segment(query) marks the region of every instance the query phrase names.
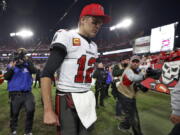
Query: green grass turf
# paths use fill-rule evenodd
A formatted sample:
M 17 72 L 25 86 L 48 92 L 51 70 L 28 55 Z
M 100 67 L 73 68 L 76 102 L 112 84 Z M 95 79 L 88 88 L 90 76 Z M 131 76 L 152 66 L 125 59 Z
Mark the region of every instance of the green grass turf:
M 145 135 L 168 135 L 168 134 L 173 126 L 170 122 L 169 119 L 170 111 L 171 113 L 170 106 L 170 97 L 169 95 L 153 92 L 149 91 L 151 92 L 146 93 L 142 93 L 140 92 L 137 97 L 137 104 L 139 112 L 142 130 L 144 134 Z M 91 133 L 91 135 L 126 135 L 117 129 L 117 124 L 118 126 L 119 121 L 115 119 L 115 101 L 111 96 L 110 98 L 106 98 L 105 101 L 105 107 L 101 107 L 97 110 L 97 114 L 98 118 L 96 123 L 95 124 Z M 44 125 L 42 121 L 43 115 L 43 110 L 41 102 L 40 92 L 38 88 L 34 88 L 33 91 L 36 101 L 36 111 L 35 113 L 33 131 L 34 135 L 55 135 L 55 132 L 56 128 L 52 126 L 48 126 Z M 9 112 L 8 93 L 6 89 L 6 85 L 5 83 L 2 85 L 0 85 L 0 135 L 8 135 L 9 133 Z M 18 130 L 18 135 L 23 135 L 24 131 L 24 121 L 25 119 L 24 114 L 24 110 L 22 110 L 19 117 Z M 55 93 L 55 87 L 52 92 Z

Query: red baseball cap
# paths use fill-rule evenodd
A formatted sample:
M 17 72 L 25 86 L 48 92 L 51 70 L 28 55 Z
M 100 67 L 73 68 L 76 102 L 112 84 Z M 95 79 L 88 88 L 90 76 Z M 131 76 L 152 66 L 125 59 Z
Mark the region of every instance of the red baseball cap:
M 105 24 L 109 23 L 111 19 L 110 16 L 109 16 L 104 13 L 104 9 L 100 4 L 92 3 L 93 4 L 89 4 L 84 7 L 81 12 L 80 17 L 80 18 L 84 16 L 89 16 L 87 15 L 92 16 L 99 16 L 103 17 L 103 23 Z

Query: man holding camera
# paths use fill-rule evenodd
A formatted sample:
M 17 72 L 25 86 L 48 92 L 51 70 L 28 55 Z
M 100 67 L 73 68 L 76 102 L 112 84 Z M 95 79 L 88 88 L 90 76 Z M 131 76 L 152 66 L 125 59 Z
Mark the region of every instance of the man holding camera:
M 136 104 L 136 98 L 137 88 L 135 87 L 138 82 L 142 80 L 145 74 L 145 73 L 137 71 L 140 64 L 140 57 L 135 55 L 131 57 L 131 58 L 129 66 L 126 68 L 122 75 L 122 77 L 120 81 L 116 83 L 118 91 L 119 91 L 119 95 L 121 98 L 121 102 L 123 110 L 124 117 L 122 121 L 118 126 L 118 130 L 119 128 L 122 132 L 123 131 L 129 132 L 129 130 L 131 127 L 134 134 L 135 135 L 143 135 L 141 131 L 139 118 L 137 109 Z
M 36 72 L 36 70 L 34 66 L 30 60 L 25 56 L 27 52 L 25 48 L 19 48 L 15 54 L 14 53 L 13 60 L 8 64 L 7 68 L 7 72 L 4 74 L 4 78 L 8 81 L 8 87 L 10 102 L 10 121 L 11 135 L 15 135 L 17 134 L 16 132 L 18 123 L 18 119 L 19 113 L 22 107 L 25 107 L 26 114 L 25 129 L 25 134 L 23 135 L 32 135 L 32 132 L 33 120 L 35 109 L 35 102 L 33 94 L 31 92 L 32 88 L 31 88 L 33 81 L 32 74 Z

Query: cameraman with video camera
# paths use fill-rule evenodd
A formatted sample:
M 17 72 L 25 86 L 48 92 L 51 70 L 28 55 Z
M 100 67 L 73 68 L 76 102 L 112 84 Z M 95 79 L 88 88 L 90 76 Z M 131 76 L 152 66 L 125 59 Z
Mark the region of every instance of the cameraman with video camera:
M 25 107 L 26 114 L 25 129 L 25 134 L 23 135 L 32 135 L 32 131 L 33 121 L 35 109 L 35 103 L 34 96 L 31 91 L 32 90 L 32 86 L 31 88 L 33 81 L 32 74 L 35 73 L 36 73 L 36 69 L 33 64 L 28 58 L 26 55 L 27 51 L 25 48 L 19 48 L 13 55 L 13 57 L 7 67 L 7 71 L 4 75 L 5 80 L 9 81 L 8 82 L 8 87 L 10 102 L 10 121 L 11 135 L 15 135 L 17 134 L 16 132 L 18 123 L 18 119 L 19 113 L 23 106 L 24 107 Z

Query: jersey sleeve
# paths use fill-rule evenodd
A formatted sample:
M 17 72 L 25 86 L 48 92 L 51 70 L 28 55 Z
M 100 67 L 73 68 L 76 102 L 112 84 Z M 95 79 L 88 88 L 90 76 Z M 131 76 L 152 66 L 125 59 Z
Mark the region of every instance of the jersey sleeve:
M 51 49 L 53 49 L 55 47 L 61 48 L 67 50 L 70 43 L 70 38 L 68 32 L 69 31 L 63 30 L 58 30 L 55 34 L 51 43 L 50 48 Z

